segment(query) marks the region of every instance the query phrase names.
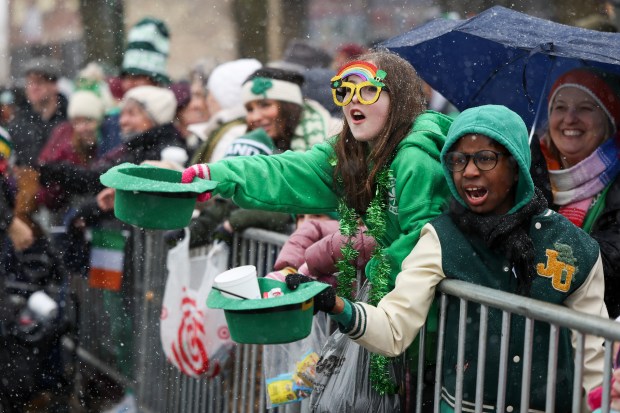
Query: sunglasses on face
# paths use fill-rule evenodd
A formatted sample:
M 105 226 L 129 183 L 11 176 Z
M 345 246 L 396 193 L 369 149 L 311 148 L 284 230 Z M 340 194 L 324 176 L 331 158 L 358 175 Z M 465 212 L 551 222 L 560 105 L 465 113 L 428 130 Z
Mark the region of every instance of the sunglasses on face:
M 375 103 L 379 98 L 382 90 L 387 90 L 386 86 L 381 87 L 373 85 L 369 80 L 358 84 L 350 82 L 340 82 L 339 86 L 332 88 L 334 103 L 339 106 L 346 106 L 352 101 L 354 94 L 356 95 L 358 100 L 361 104 L 368 105 Z
M 453 172 L 461 172 L 466 168 L 472 158 L 477 168 L 482 171 L 488 171 L 494 169 L 498 162 L 500 156 L 511 156 L 511 153 L 502 152 L 498 152 L 490 150 L 482 150 L 472 154 L 468 154 L 461 152 L 448 152 L 445 157 L 445 163 L 448 169 Z

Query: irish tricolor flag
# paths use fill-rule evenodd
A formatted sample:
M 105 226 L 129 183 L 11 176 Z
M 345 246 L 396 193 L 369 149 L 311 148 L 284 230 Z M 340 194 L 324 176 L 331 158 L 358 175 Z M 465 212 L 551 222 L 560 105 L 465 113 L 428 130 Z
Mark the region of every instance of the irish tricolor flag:
M 92 234 L 90 263 L 89 284 L 90 287 L 116 291 L 120 291 L 123 269 L 125 238 L 121 231 L 117 231 L 104 229 L 93 229 Z

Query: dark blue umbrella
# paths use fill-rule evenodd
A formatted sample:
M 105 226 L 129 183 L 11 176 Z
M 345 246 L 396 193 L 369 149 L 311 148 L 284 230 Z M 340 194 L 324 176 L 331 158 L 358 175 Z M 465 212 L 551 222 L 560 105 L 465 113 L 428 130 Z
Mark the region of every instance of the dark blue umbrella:
M 385 41 L 382 45 L 408 60 L 427 83 L 444 96 L 460 110 L 479 105 L 492 103 L 505 105 L 521 115 L 528 125 L 536 124 L 536 115 L 540 113 L 540 120 L 546 117 L 546 103 L 546 96 L 555 78 L 572 68 L 583 66 L 597 67 L 620 74 L 620 34 L 600 32 L 563 25 L 496 6 L 468 20 L 433 20 L 404 34 Z

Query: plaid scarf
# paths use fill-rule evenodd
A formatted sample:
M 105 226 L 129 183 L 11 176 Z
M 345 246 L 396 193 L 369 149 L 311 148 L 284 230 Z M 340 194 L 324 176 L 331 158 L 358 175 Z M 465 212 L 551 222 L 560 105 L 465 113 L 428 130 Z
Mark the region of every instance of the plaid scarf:
M 618 139 L 611 138 L 607 140 L 594 151 L 591 155 L 571 168 L 561 170 L 559 162 L 551 155 L 549 150 L 542 141 L 541 148 L 547 164 L 554 200 L 560 207 L 558 212 L 567 218 L 577 226 L 582 227 L 588 211 L 592 205 L 595 198 L 605 187 L 617 177 L 620 172 L 620 148 Z
M 330 130 L 331 116 L 327 110 L 314 101 L 307 99 L 304 102 L 302 115 L 299 124 L 296 129 L 292 138 L 290 146 L 292 151 L 304 152 L 316 144 L 324 141 L 329 138 Z

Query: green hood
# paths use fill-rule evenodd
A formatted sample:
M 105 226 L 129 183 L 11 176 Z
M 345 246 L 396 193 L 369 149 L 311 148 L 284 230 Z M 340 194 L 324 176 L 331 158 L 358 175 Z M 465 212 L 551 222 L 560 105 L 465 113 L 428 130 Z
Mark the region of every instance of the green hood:
M 527 128 L 520 116 L 505 106 L 497 105 L 485 105 L 465 110 L 456 118 L 449 130 L 446 142 L 441 154 L 443 171 L 451 191 L 456 200 L 464 206 L 467 206 L 458 194 L 453 181 L 452 174 L 445 165 L 444 159 L 446 154 L 459 138 L 467 134 L 482 134 L 496 141 L 506 148 L 513 156 L 519 166 L 519 175 L 514 206 L 508 213 L 513 213 L 529 202 L 534 194 L 534 185 L 529 171 L 531 163 L 531 155 L 528 140 L 528 133 Z
M 434 160 L 440 161 L 441 150 L 444 145 L 446 134 L 453 120 L 450 116 L 437 112 L 427 110 L 418 116 L 415 121 L 412 129 L 417 132 L 429 132 L 427 133 L 411 133 L 404 139 L 400 143 L 397 148 L 397 153 L 405 147 L 410 146 L 418 147 L 431 156 Z

